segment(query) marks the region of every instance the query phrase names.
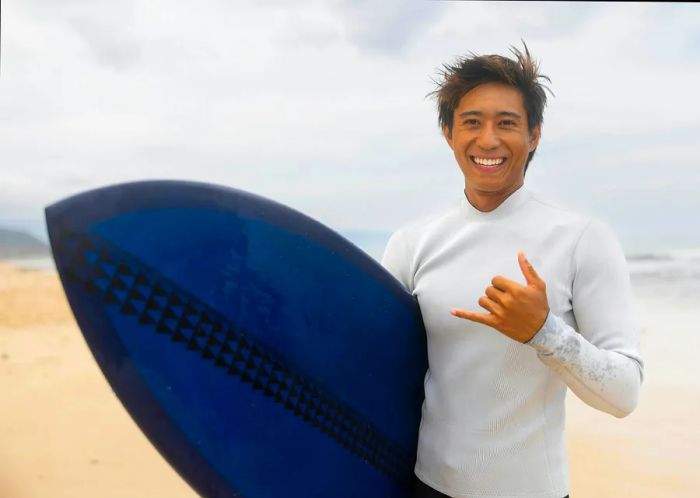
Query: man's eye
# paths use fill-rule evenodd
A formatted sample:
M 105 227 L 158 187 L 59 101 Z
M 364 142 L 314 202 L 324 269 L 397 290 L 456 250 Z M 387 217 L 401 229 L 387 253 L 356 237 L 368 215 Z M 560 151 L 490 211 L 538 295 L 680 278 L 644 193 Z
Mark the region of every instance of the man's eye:
M 511 127 L 516 125 L 516 122 L 513 120 L 503 120 L 502 122 L 501 120 L 501 125 L 508 127 Z
M 476 119 L 465 119 L 463 123 L 468 126 L 477 126 L 479 123 L 480 122 Z

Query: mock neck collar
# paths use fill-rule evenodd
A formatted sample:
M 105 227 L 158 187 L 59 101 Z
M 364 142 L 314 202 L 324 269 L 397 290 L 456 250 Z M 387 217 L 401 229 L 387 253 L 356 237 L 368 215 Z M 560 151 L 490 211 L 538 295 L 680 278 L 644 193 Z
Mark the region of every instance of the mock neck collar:
M 521 187 L 509 195 L 501 204 L 491 211 L 485 212 L 479 210 L 470 203 L 464 191 L 462 193 L 461 210 L 468 219 L 489 220 L 503 217 L 516 211 L 531 197 L 531 193 L 524 184 Z

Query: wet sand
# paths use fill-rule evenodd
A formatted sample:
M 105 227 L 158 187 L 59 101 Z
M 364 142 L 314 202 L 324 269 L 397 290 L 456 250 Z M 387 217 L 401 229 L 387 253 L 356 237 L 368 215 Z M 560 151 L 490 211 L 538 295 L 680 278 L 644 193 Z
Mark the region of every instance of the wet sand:
M 193 497 L 197 496 L 149 443 L 121 405 L 98 368 L 74 321 L 55 273 L 48 271 L 22 270 L 0 262 L 0 391 L 3 399 L 0 420 L 0 496 L 8 498 L 83 497 Z M 688 351 L 693 344 L 678 342 L 677 349 L 660 347 L 662 330 L 655 330 L 668 319 L 662 310 L 648 317 L 643 335 L 643 355 L 648 364 L 648 371 L 639 408 L 629 417 L 619 420 L 585 406 L 571 394 L 567 403 L 572 497 L 695 497 L 700 489 L 700 476 L 695 467 L 700 458 L 700 378 L 660 373 L 673 371 L 671 365 L 683 373 L 691 357 L 689 353 L 675 362 L 672 355 Z M 690 323 L 685 326 L 698 328 L 700 320 Z

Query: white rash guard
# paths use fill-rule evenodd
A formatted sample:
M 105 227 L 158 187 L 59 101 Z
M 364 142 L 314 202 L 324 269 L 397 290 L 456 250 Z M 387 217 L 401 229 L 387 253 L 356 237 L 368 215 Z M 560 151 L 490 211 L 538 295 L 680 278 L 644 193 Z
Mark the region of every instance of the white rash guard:
M 480 212 L 464 196 L 458 208 L 399 229 L 388 242 L 382 263 L 418 300 L 427 333 L 429 368 L 425 378 L 425 393 L 415 472 L 422 481 L 448 496 L 477 498 L 560 498 L 568 494 L 568 465 L 564 429 L 566 386 L 588 405 L 621 418 L 630 413 L 637 404 L 644 367 L 639 352 L 639 328 L 626 260 L 618 240 L 607 224 L 541 200 L 523 185 L 492 212 Z M 525 345 L 485 325 L 451 316 L 450 307 L 485 312 L 477 303 L 494 276 L 501 275 L 526 285 L 516 257 L 521 249 L 545 283 L 550 312 L 541 330 Z

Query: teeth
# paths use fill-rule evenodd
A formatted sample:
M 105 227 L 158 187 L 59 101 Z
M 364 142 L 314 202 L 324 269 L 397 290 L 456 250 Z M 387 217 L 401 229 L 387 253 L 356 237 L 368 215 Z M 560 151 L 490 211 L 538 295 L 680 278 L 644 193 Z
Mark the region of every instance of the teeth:
M 474 162 L 481 165 L 488 166 L 493 166 L 502 164 L 505 160 L 505 158 L 493 159 L 487 159 L 483 158 L 473 157 Z

